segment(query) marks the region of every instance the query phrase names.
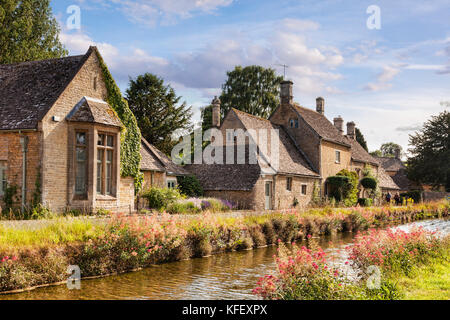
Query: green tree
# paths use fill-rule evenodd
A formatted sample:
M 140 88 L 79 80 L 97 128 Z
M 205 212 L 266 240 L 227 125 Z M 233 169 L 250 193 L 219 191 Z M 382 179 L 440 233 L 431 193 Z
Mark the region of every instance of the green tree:
M 277 75 L 273 69 L 266 69 L 260 66 L 253 65 L 244 68 L 240 66 L 236 66 L 234 70 L 227 73 L 228 78 L 226 82 L 222 87 L 222 94 L 220 97 L 221 103 L 221 116 L 224 117 L 231 108 L 235 108 L 253 115 L 268 118 L 279 104 L 279 86 L 283 78 Z
M 400 154 L 402 154 L 402 148 L 400 145 L 393 142 L 389 142 L 381 145 L 380 149 L 383 157 L 395 157 L 396 150 L 400 150 Z
M 169 85 L 165 85 L 163 79 L 155 75 L 148 73 L 139 76 L 135 79 L 130 79 L 129 87 L 126 92 L 126 96 L 131 110 L 136 117 L 143 137 L 163 152 L 170 155 L 172 148 L 178 142 L 172 140 L 172 134 L 177 130 L 181 130 L 187 132 L 192 130 L 191 117 L 192 119 L 192 107 L 187 107 L 186 102 L 179 104 L 181 97 L 176 95 L 175 90 Z
M 421 130 L 410 136 L 409 143 L 412 147 L 408 151 L 412 154 L 408 160 L 407 164 L 408 177 L 412 180 L 421 183 L 427 183 L 437 187 L 441 185 L 445 185 L 447 191 L 450 191 L 450 112 L 444 111 L 438 115 L 430 118 L 423 126 Z
M 0 0 L 0 64 L 14 63 L 27 61 L 65 57 L 68 53 L 59 40 L 60 27 L 52 13 L 49 0 Z
M 355 128 L 356 138 L 357 142 L 368 152 L 367 142 L 366 141 L 361 131 L 357 128 Z
M 204 132 L 212 127 L 212 105 L 209 105 L 202 108 L 201 109 L 201 113 L 202 131 Z
M 381 151 L 379 150 L 374 150 L 376 151 L 370 152 L 370 155 L 377 157 L 382 157 L 383 155 Z

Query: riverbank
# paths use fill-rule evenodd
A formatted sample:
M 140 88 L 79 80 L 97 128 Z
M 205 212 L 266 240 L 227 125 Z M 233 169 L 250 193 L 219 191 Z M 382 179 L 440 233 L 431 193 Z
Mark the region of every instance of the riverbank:
M 346 231 L 355 231 L 376 227 L 430 218 L 448 217 L 449 203 L 440 202 L 403 207 L 362 208 L 344 209 L 314 209 L 304 212 L 278 213 L 232 218 L 216 217 L 210 214 L 200 216 L 196 219 L 183 219 L 176 216 L 146 217 L 129 217 L 115 216 L 107 225 L 96 225 L 88 221 L 73 220 L 56 222 L 41 229 L 32 231 L 7 228 L 0 229 L 0 257 L 8 257 L 7 261 L 0 263 L 0 291 L 6 291 L 29 288 L 44 284 L 60 282 L 67 278 L 66 269 L 69 264 L 79 266 L 83 277 L 98 276 L 130 271 L 160 263 L 210 255 L 219 252 L 249 249 L 275 243 L 279 239 L 285 243 L 303 239 L 309 235 L 317 236 Z
M 448 274 L 450 258 L 450 234 L 441 234 L 421 228 L 414 227 L 406 232 L 400 229 L 374 229 L 358 234 L 350 245 L 346 247 L 348 259 L 344 264 L 350 266 L 353 271 L 353 277 L 349 277 L 343 266 L 337 266 L 329 263 L 326 253 L 314 241 L 308 248 L 304 246 L 300 248 L 295 246 L 290 251 L 282 244 L 277 254 L 277 272 L 273 275 L 266 275 L 259 280 L 253 292 L 264 299 L 275 300 L 388 300 L 411 299 L 441 299 L 448 300 L 450 296 L 450 279 Z

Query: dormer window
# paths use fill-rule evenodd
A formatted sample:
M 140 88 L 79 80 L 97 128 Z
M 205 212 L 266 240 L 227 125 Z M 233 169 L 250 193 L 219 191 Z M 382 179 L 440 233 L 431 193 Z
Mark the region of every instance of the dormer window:
M 291 119 L 290 122 L 290 127 L 293 128 L 298 128 L 299 126 L 298 119 Z

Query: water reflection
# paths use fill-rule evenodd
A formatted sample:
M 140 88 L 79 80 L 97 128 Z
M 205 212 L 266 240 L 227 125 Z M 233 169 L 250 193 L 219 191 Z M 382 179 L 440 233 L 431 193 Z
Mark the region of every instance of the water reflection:
M 65 285 L 38 289 L 33 291 L 11 295 L 0 296 L 0 299 L 36 299 L 41 300 L 78 299 L 160 299 L 164 300 L 191 299 L 257 299 L 251 292 L 260 277 L 275 271 L 274 255 L 276 254 L 276 247 L 271 246 L 255 250 L 226 253 L 204 258 L 194 259 L 154 266 L 138 272 L 90 280 L 82 280 L 81 290 L 69 290 Z M 351 232 L 317 239 L 322 247 L 327 251 L 332 262 L 343 267 L 346 256 L 344 248 L 352 239 L 354 235 Z M 450 233 L 450 220 L 431 220 L 400 226 L 403 230 L 415 225 L 421 225 L 430 230 L 438 230 L 445 233 Z

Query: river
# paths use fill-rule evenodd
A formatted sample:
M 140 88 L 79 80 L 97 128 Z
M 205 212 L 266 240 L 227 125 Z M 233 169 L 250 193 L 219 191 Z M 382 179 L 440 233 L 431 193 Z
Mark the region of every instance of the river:
M 104 300 L 129 299 L 136 300 L 143 299 L 160 300 L 223 299 L 227 300 L 236 299 L 250 300 L 258 298 L 251 293 L 260 277 L 274 272 L 276 267 L 274 260 L 276 249 L 275 245 L 253 250 L 219 254 L 204 258 L 193 259 L 153 266 L 144 270 L 120 275 L 88 280 L 81 280 L 81 290 L 69 290 L 66 285 L 46 287 L 22 293 L 6 295 L 0 295 L 0 300 L 4 299 L 13 300 L 19 299 L 26 300 L 58 300 L 62 299 L 77 300 Z M 319 243 L 325 250 L 332 263 L 345 267 L 343 262 L 347 259 L 344 247 L 352 241 L 354 234 L 350 233 L 344 233 L 331 236 L 318 238 Z M 434 219 L 397 226 L 405 231 L 415 225 L 444 234 L 450 234 L 450 219 L 443 220 Z

